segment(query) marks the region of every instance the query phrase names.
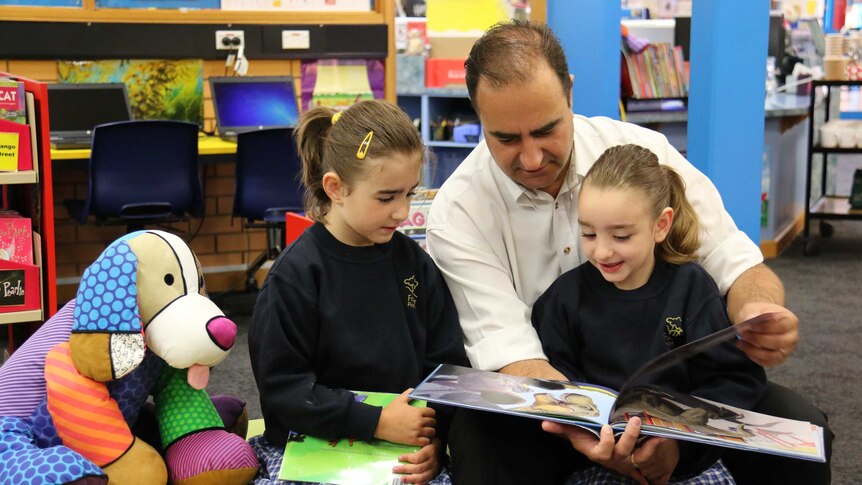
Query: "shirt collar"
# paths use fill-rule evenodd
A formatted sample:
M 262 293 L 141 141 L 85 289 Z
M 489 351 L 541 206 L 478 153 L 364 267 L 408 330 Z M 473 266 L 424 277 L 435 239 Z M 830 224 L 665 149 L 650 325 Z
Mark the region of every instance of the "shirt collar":
M 549 200 L 549 195 L 544 192 L 526 188 L 515 182 L 506 174 L 499 167 L 492 157 L 491 170 L 496 183 L 501 190 L 508 204 L 513 204 L 535 208 L 537 207 L 537 203 L 542 200 Z M 573 189 L 577 188 L 584 178 L 584 174 L 578 172 L 573 148 L 572 154 L 564 181 L 557 198 L 566 197 L 572 197 L 576 193 Z

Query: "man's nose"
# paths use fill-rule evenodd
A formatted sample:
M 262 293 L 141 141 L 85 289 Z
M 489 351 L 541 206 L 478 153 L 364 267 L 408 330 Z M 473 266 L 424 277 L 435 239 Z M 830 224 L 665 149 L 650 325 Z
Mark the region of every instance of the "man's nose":
M 529 138 L 523 141 L 520 157 L 522 167 L 527 170 L 535 170 L 541 167 L 543 160 L 543 152 L 539 144 Z

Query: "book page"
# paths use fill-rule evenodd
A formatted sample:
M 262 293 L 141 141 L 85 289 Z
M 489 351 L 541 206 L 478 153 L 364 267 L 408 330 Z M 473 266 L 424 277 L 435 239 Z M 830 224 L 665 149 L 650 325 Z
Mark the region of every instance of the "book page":
M 596 385 L 529 378 L 444 364 L 439 367 L 411 393 L 410 397 L 438 403 L 478 410 L 487 411 L 579 425 L 597 429 L 607 422 L 616 396 L 613 390 Z
M 392 482 L 399 475 L 392 474 L 392 468 L 398 463 L 398 457 L 404 454 L 417 452 L 421 447 L 393 443 L 376 439 L 369 442 L 351 439 L 328 440 L 297 434 L 289 439 L 285 449 L 284 457 L 278 479 L 282 480 L 333 484 L 366 485 L 378 485 Z M 393 400 L 398 395 L 389 393 L 356 392 L 356 400 L 371 405 L 383 407 Z M 415 400 L 411 405 L 424 407 L 426 403 Z
M 620 394 L 610 420 L 615 429 L 623 429 L 627 420 L 638 415 L 642 420 L 642 433 L 670 437 L 722 446 L 819 461 L 825 461 L 822 442 L 822 429 L 809 423 L 771 416 L 692 396 L 637 385 Z

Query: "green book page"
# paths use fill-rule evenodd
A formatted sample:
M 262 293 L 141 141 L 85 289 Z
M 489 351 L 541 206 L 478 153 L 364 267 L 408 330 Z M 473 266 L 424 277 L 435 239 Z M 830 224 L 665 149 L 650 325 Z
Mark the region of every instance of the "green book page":
M 416 452 L 421 447 L 397 444 L 381 440 L 365 441 L 345 439 L 330 441 L 305 435 L 298 441 L 289 441 L 286 446 L 279 479 L 293 481 L 316 482 L 331 484 L 376 485 L 398 483 L 392 479 L 400 476 L 392 474 L 392 469 L 398 462 L 398 457 L 403 454 Z M 364 396 L 363 403 L 383 407 L 393 400 L 398 395 L 387 393 L 356 392 L 360 396 Z M 426 406 L 425 401 L 412 401 L 411 405 Z

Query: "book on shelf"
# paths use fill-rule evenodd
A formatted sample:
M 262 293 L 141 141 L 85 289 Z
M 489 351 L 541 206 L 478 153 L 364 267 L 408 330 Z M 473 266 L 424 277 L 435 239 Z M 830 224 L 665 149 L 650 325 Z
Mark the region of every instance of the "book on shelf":
M 400 475 L 392 473 L 392 468 L 400 463 L 397 457 L 418 451 L 421 447 L 394 443 L 375 439 L 369 442 L 351 439 L 327 440 L 301 434 L 291 434 L 286 445 L 279 479 L 298 482 L 313 482 L 339 485 L 343 484 L 358 485 L 379 485 L 400 483 Z M 357 401 L 376 406 L 384 407 L 397 397 L 397 394 L 387 393 L 358 391 L 354 393 Z M 424 401 L 414 400 L 410 404 L 416 406 L 426 406 Z
M 618 391 L 602 386 L 588 383 L 544 380 L 443 364 L 436 369 L 410 393 L 410 397 L 440 404 L 556 422 L 581 427 L 599 436 L 599 430 L 607 423 L 619 435 L 630 418 L 641 417 L 641 434 L 682 440 L 822 462 L 825 458 L 822 428 L 809 423 L 766 415 L 680 393 L 638 384 L 638 379 L 650 373 L 670 367 L 717 344 L 736 337 L 740 325 L 750 327 L 774 318 L 775 314 L 767 313 L 679 347 L 652 360 L 640 368 Z
M 0 80 L 0 119 L 18 123 L 26 123 L 26 106 L 24 94 L 24 83 L 7 77 L 2 77 Z
M 28 170 L 32 168 L 32 164 L 31 131 L 29 126 L 25 124 L 9 121 L 4 119 L 0 119 L 0 171 L 8 171 Z
M 33 253 L 33 240 L 32 223 L 30 218 L 24 217 L 13 211 L 5 210 L 0 212 L 0 260 L 3 260 L 32 265 L 34 264 Z

